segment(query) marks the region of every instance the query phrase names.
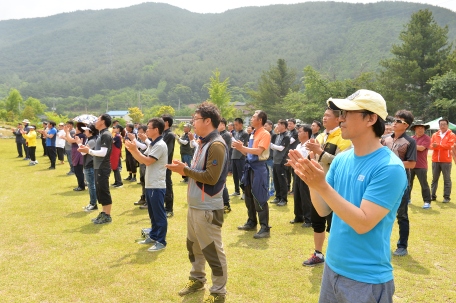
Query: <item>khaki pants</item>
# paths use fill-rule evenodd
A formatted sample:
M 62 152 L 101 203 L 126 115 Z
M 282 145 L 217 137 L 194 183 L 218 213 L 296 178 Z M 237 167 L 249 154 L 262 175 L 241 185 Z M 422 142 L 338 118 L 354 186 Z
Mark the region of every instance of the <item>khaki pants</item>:
M 189 252 L 189 259 L 192 265 L 190 276 L 204 283 L 206 282 L 205 263 L 207 261 L 212 271 L 212 281 L 213 285 L 210 289 L 210 293 L 226 294 L 227 272 L 227 264 L 221 236 L 221 229 L 223 222 L 223 209 L 210 211 L 208 210 L 200 210 L 189 207 L 187 218 L 187 248 Z

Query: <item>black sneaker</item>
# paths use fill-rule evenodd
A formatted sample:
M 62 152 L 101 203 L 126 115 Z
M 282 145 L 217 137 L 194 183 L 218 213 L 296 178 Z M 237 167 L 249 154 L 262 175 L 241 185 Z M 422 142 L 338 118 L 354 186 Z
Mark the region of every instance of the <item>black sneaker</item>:
M 281 199 L 276 198 L 272 201 L 268 203 L 277 204 L 282 201 L 281 200 Z
M 51 170 L 55 170 L 55 167 L 50 167 L 47 169 Z
M 310 223 L 305 223 L 301 225 L 301 227 L 306 228 L 310 227 L 313 225 Z
M 86 190 L 79 187 L 72 189 L 75 191 L 82 191 Z
M 142 199 L 138 200 L 140 201 L 134 202 L 134 205 L 143 205 L 147 202 L 146 201 Z
M 137 179 L 134 177 L 129 180 L 131 182 L 137 182 Z
M 103 215 L 92 223 L 97 224 L 104 224 L 111 223 L 112 221 L 112 220 L 111 216 L 104 213 L 101 214 Z
M 112 187 L 119 188 L 123 187 L 123 184 L 116 184 L 112 185 Z
M 142 209 L 148 209 L 148 205 L 147 202 L 145 203 L 138 208 Z
M 239 229 L 237 230 L 243 230 L 247 231 L 254 230 L 256 231 L 257 230 L 257 226 L 255 225 L 253 225 L 249 223 L 245 223 L 244 225 L 236 227 Z
M 125 180 L 131 180 L 132 178 L 130 175 L 129 177 L 122 179 Z
M 75 173 L 70 171 L 71 172 L 69 172 L 65 175 L 75 175 Z
M 287 205 L 287 201 L 283 200 L 281 201 L 278 203 L 277 202 L 277 206 L 286 206 Z
M 105 213 L 104 212 L 100 212 L 98 216 L 95 218 L 90 220 L 93 222 L 94 222 L 100 218 L 101 218 L 101 215 L 102 217 Z
M 168 212 L 167 210 L 166 215 L 167 216 L 165 217 L 170 218 L 174 216 L 173 212 Z
M 254 235 L 254 238 L 257 239 L 266 238 L 270 238 L 270 231 L 269 227 L 267 230 L 267 228 L 261 227 L 260 231 Z

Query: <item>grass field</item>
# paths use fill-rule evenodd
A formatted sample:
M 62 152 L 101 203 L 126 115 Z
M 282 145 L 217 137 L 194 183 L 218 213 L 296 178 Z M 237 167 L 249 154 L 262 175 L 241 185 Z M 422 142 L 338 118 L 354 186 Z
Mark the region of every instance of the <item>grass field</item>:
M 36 149 L 40 165 L 27 167 L 28 161 L 18 160 L 14 139 L 0 140 L 0 236 L 0 302 L 201 302 L 203 297 L 209 294 L 208 290 L 181 298 L 177 293 L 187 281 L 191 266 L 187 258 L 186 241 L 186 188 L 177 174 L 173 174 L 175 199 L 174 216 L 168 222 L 167 248 L 157 253 L 147 252 L 148 246 L 137 245 L 134 240 L 140 236 L 140 229 L 150 225 L 147 210 L 140 210 L 132 204 L 140 197 L 141 185 L 128 183 L 122 188 L 110 190 L 113 197 L 112 224 L 96 226 L 89 220 L 98 214 L 84 212 L 82 207 L 87 205 L 89 200 L 88 191 L 76 192 L 72 190 L 77 185 L 75 176 L 67 176 L 68 164 L 58 165 L 56 170 L 48 172 L 49 160 L 42 156 L 41 145 Z M 237 198 L 231 200 L 233 211 L 224 217 L 223 240 L 228 262 L 227 302 L 317 302 L 319 293 L 323 267 L 305 268 L 301 264 L 313 251 L 313 230 L 287 223 L 294 218 L 292 196 L 290 203 L 282 208 L 272 205 L 270 209 L 271 239 L 253 240 L 253 232 L 238 231 L 236 227 L 246 222 L 246 209 L 243 201 Z M 408 256 L 392 259 L 396 287 L 395 302 L 456 302 L 456 260 L 454 253 L 456 246 L 456 195 L 452 195 L 453 203 L 441 204 L 443 183 L 439 184 L 438 198 L 429 210 L 423 210 L 419 183 L 416 179 L 409 212 L 411 227 Z M 398 237 L 398 229 L 395 223 L 391 243 L 393 250 Z M 230 176 L 228 182 L 229 193 L 233 192 L 233 183 Z M 210 269 L 207 265 L 208 277 L 210 286 Z M 128 174 L 123 170 L 123 178 Z M 452 176 L 456 180 L 454 170 Z

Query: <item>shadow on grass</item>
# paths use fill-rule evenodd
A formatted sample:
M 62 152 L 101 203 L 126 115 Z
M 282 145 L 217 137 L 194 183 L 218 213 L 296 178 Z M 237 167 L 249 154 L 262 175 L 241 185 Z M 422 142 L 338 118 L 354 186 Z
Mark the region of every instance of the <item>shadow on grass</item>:
M 145 245 L 135 244 L 139 246 L 141 246 L 140 247 L 136 253 L 132 253 L 126 254 L 112 263 L 117 263 L 112 265 L 111 264 L 110 268 L 114 268 L 130 264 L 148 264 L 153 262 L 157 260 L 158 255 L 165 251 L 166 249 L 165 250 L 161 250 L 157 252 L 149 252 L 146 250 L 152 246 L 153 245 Z
M 410 210 L 411 210 L 415 213 L 424 214 L 436 214 L 434 215 L 440 214 L 440 211 L 433 209 L 432 207 L 428 209 L 423 209 L 422 207 L 410 204 L 408 206 Z
M 60 192 L 52 193 L 52 195 L 70 196 L 71 197 L 79 196 L 84 195 L 88 195 L 88 191 L 87 190 L 83 191 L 79 191 L 69 190 L 71 191 Z
M 132 221 L 125 224 L 129 225 L 136 225 L 144 221 L 150 222 L 150 221 L 149 217 L 145 218 L 144 218 L 140 220 L 134 221 Z
M 103 225 L 99 224 L 89 223 L 87 224 L 77 228 L 64 230 L 64 233 L 76 233 L 78 232 L 84 234 L 94 234 L 99 232 Z
M 93 213 L 94 212 L 79 211 L 81 212 L 76 212 L 68 214 L 64 217 L 68 218 L 82 218 L 87 216 L 88 215 Z
M 140 216 L 138 215 L 148 216 L 148 210 L 146 209 L 139 209 L 139 207 L 135 207 L 135 208 L 127 210 L 119 214 L 118 216 L 126 216 L 124 215 L 131 216 Z
M 396 267 L 415 274 L 428 275 L 430 274 L 430 270 L 428 268 L 424 267 L 418 262 L 410 255 L 407 255 L 403 257 L 396 257 L 392 256 L 391 261 L 392 264 Z
M 312 274 L 308 278 L 312 285 L 308 292 L 309 293 L 319 293 L 320 291 L 321 286 L 321 282 L 323 274 L 324 265 L 322 264 L 323 265 L 318 265 L 313 267 L 311 271 Z
M 292 229 L 288 232 L 284 234 L 286 235 L 290 235 L 303 234 L 313 234 L 313 229 L 310 227 L 302 227 L 302 223 L 303 225 L 304 223 L 305 222 L 301 223 L 290 224 L 291 227 L 292 225 Z
M 269 203 L 270 207 L 270 210 L 282 212 L 290 212 L 290 209 L 288 207 L 288 203 L 287 206 L 278 206 L 277 204 L 273 204 Z
M 185 303 L 196 302 L 202 302 L 204 298 L 205 292 L 205 290 L 201 290 L 191 294 L 185 295 L 182 300 L 182 303 L 187 302 Z
M 253 236 L 256 232 L 257 231 L 245 231 L 245 233 L 240 235 L 238 235 L 238 241 L 234 243 L 231 243 L 227 246 L 232 247 L 242 247 L 251 249 L 264 250 L 268 249 L 269 245 L 268 242 L 270 238 L 260 239 L 254 239 Z
M 456 207 L 456 205 L 455 204 L 450 202 L 451 203 L 439 203 L 440 208 L 443 209 L 455 209 Z

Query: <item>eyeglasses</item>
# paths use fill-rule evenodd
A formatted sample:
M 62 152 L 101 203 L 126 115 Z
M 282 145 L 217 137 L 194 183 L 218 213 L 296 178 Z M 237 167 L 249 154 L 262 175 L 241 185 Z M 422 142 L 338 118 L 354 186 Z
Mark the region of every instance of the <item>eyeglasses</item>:
M 347 115 L 347 113 L 366 113 L 366 111 L 364 110 L 352 111 L 344 110 L 340 110 L 340 117 L 344 118 L 345 119 Z
M 408 124 L 408 123 L 400 119 L 395 119 L 394 122 L 397 123 Z
M 199 118 L 193 118 L 193 122 L 194 121 L 201 119 L 204 120 L 206 118 L 201 118 L 203 117 Z

